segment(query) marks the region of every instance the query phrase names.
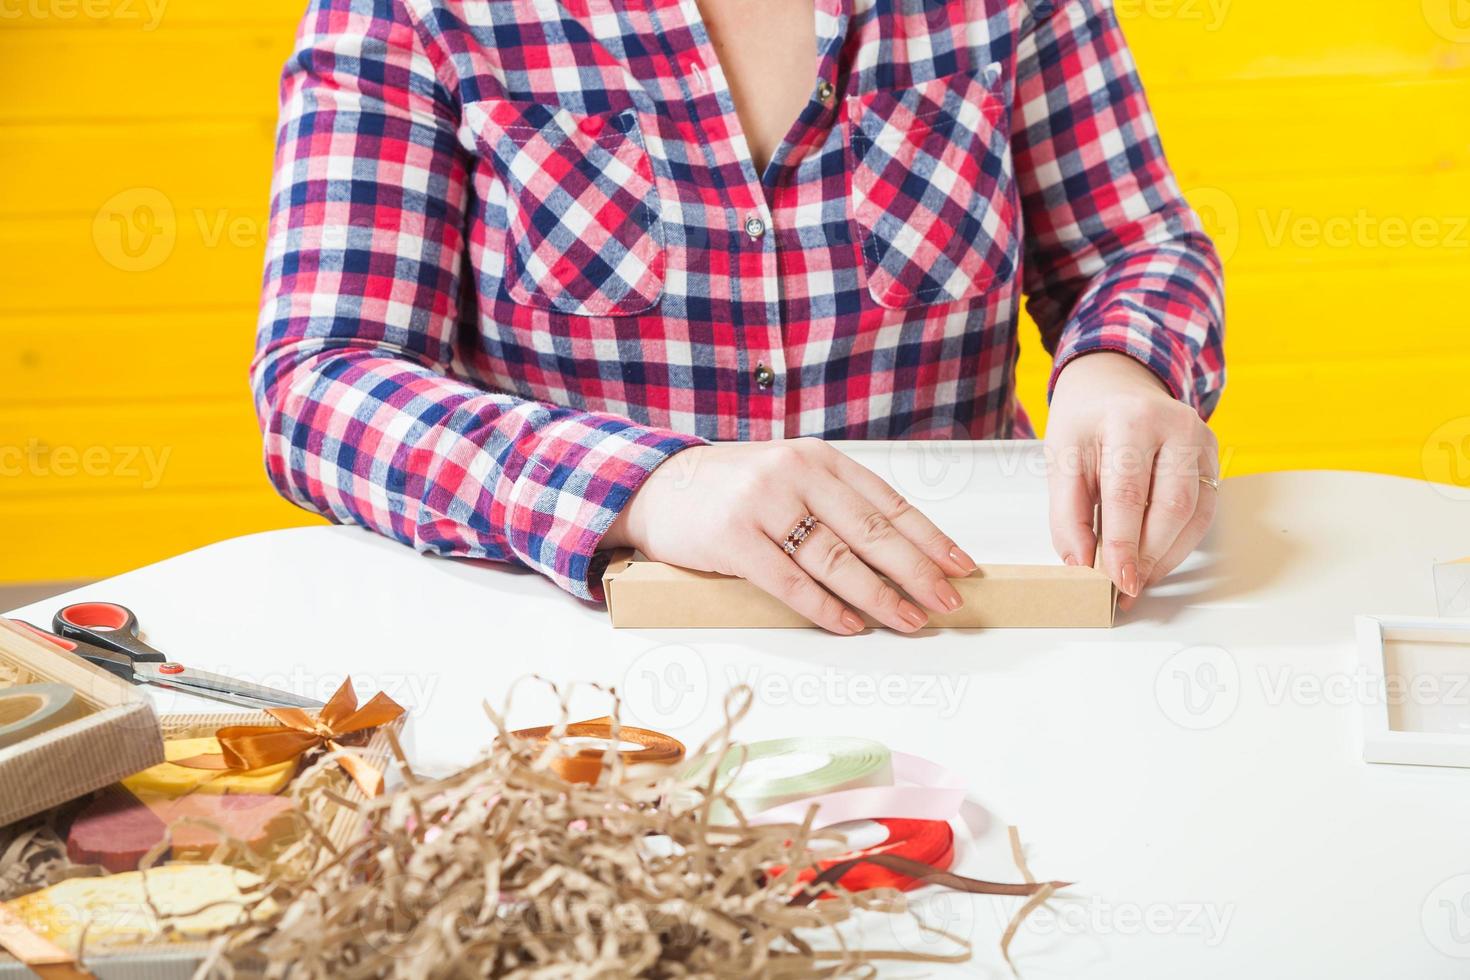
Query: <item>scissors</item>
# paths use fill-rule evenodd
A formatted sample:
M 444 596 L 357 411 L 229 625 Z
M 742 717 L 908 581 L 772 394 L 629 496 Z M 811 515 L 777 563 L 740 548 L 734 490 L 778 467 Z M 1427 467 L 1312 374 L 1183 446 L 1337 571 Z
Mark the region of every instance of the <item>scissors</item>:
M 148 684 L 246 707 L 296 707 L 321 709 L 324 703 L 284 691 L 193 668 L 168 659 L 164 654 L 140 640 L 138 620 L 133 612 L 125 606 L 108 602 L 89 602 L 68 605 L 57 612 L 53 619 L 53 633 L 17 620 L 24 626 L 132 684 Z

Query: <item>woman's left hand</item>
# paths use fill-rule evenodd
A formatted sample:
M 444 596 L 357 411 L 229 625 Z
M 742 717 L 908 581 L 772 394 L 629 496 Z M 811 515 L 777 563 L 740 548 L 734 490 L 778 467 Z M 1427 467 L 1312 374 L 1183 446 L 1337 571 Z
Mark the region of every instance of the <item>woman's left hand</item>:
M 1064 367 L 1054 387 L 1045 440 L 1050 488 L 1050 521 L 1054 547 L 1067 564 L 1093 565 L 1098 540 L 1094 532 L 1094 507 L 1101 504 L 1102 567 L 1125 595 L 1119 603 L 1126 610 L 1141 591 L 1166 576 L 1194 550 L 1208 529 L 1216 512 L 1217 490 L 1200 479 L 1219 480 L 1218 440 L 1191 406 L 1176 400 L 1152 371 L 1125 354 L 1102 351 L 1079 356 Z

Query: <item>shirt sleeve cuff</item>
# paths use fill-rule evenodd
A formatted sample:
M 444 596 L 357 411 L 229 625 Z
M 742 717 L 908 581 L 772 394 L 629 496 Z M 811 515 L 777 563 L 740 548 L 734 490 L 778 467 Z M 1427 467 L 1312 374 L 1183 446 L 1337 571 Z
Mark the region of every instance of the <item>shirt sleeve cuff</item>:
M 1061 372 L 1074 359 L 1085 354 L 1108 351 L 1127 355 L 1152 371 L 1176 399 L 1184 402 L 1199 410 L 1201 406 L 1194 377 L 1195 356 L 1182 339 L 1144 314 L 1125 311 L 1108 315 L 1094 325 L 1076 323 L 1069 325 L 1055 353 L 1047 394 L 1049 402 Z
M 516 478 L 507 508 L 506 521 L 511 549 L 523 562 L 545 574 L 565 590 L 582 599 L 603 602 L 600 575 L 591 575 L 598 564 L 593 560 L 604 535 L 649 475 L 678 451 L 706 443 L 699 438 L 668 430 L 647 428 L 611 415 L 579 414 L 559 420 L 538 434 L 538 447 Z

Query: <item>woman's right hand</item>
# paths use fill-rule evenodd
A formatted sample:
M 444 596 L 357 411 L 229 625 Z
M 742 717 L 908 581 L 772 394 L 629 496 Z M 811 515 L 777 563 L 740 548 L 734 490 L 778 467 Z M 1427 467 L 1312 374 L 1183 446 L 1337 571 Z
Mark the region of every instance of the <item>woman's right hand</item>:
M 655 469 L 629 502 L 602 540 L 602 548 L 635 547 L 649 558 L 680 566 L 746 578 L 819 626 L 846 636 L 865 629 L 857 610 L 902 633 L 925 627 L 928 617 L 920 605 L 939 613 L 957 610 L 963 602 L 947 577 L 969 575 L 977 566 L 966 553 L 881 478 L 819 439 L 799 439 L 775 442 L 707 445 L 684 449 Z M 792 556 L 781 548 L 787 534 L 809 514 L 818 522 Z

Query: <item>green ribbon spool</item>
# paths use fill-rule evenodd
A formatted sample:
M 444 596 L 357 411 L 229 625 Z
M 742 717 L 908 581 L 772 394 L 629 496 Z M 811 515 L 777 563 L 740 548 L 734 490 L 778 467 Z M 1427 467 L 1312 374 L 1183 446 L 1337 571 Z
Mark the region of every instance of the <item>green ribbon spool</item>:
M 716 767 L 716 784 L 739 804 L 746 818 L 786 803 L 848 789 L 894 784 L 892 757 L 888 747 L 876 741 L 852 737 L 826 736 L 773 739 L 729 748 Z M 695 761 L 690 771 L 707 775 L 712 759 L 707 756 Z M 727 820 L 734 816 L 725 811 L 715 818 Z

